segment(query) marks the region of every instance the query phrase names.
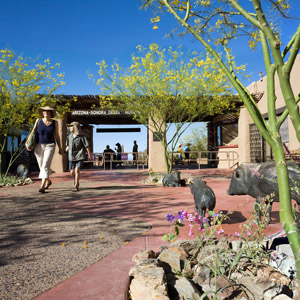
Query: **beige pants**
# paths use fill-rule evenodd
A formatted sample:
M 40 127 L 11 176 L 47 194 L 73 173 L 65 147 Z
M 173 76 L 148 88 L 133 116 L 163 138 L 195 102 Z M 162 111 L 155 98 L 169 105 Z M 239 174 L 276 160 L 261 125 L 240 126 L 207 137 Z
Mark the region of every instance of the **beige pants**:
M 51 173 L 50 167 L 54 154 L 55 148 L 55 144 L 53 143 L 51 144 L 36 144 L 34 151 L 39 167 L 40 171 L 39 176 L 39 178 L 48 178 Z

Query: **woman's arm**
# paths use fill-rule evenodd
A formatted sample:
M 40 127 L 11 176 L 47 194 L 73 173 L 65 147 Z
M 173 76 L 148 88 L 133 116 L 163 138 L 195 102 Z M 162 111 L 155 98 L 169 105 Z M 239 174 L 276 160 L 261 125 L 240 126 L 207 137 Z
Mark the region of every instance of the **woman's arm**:
M 58 152 L 60 154 L 64 153 L 63 152 L 61 145 L 61 142 L 59 133 L 58 122 L 54 121 L 56 122 L 55 125 L 55 139 L 59 149 Z
M 90 148 L 88 145 L 86 148 L 88 155 L 89 160 L 92 160 L 92 155 L 90 149 Z

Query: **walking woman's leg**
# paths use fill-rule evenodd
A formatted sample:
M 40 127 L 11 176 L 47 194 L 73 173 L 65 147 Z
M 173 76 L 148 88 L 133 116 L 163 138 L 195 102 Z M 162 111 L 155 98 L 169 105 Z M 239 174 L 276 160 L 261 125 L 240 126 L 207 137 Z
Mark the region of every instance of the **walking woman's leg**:
M 34 150 L 35 156 L 38 163 L 39 169 L 40 169 L 39 178 L 41 178 L 42 179 L 41 184 L 39 191 L 42 192 L 44 192 L 45 182 L 46 184 L 46 179 L 44 175 L 43 167 L 44 157 L 44 145 L 40 144 L 37 144 Z
M 43 154 L 43 158 L 41 162 L 40 173 L 40 178 L 42 178 L 41 192 L 44 192 L 46 186 L 46 184 L 48 188 L 51 183 L 51 181 L 49 177 L 51 172 L 50 168 L 51 164 L 54 154 L 55 148 L 55 144 L 43 144 L 42 146 L 44 149 Z

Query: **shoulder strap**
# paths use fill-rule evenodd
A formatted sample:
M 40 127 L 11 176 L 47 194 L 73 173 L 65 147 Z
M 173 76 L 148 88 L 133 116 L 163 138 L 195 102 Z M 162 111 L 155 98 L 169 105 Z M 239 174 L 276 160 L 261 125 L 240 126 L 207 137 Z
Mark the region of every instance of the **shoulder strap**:
M 38 119 L 36 119 L 34 126 L 31 131 L 29 135 L 28 136 L 27 140 L 29 140 L 29 139 L 33 132 L 35 132 L 36 129 L 38 124 L 41 120 L 39 117 Z

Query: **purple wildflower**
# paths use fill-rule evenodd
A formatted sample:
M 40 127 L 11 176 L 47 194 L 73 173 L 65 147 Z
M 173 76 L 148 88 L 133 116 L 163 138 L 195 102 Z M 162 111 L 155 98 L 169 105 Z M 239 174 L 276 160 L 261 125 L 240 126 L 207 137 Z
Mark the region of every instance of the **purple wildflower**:
M 179 211 L 178 214 L 177 219 L 183 221 L 184 221 L 184 211 Z
M 166 219 L 167 221 L 171 221 L 173 224 L 175 217 L 175 216 L 171 214 L 167 214 Z

